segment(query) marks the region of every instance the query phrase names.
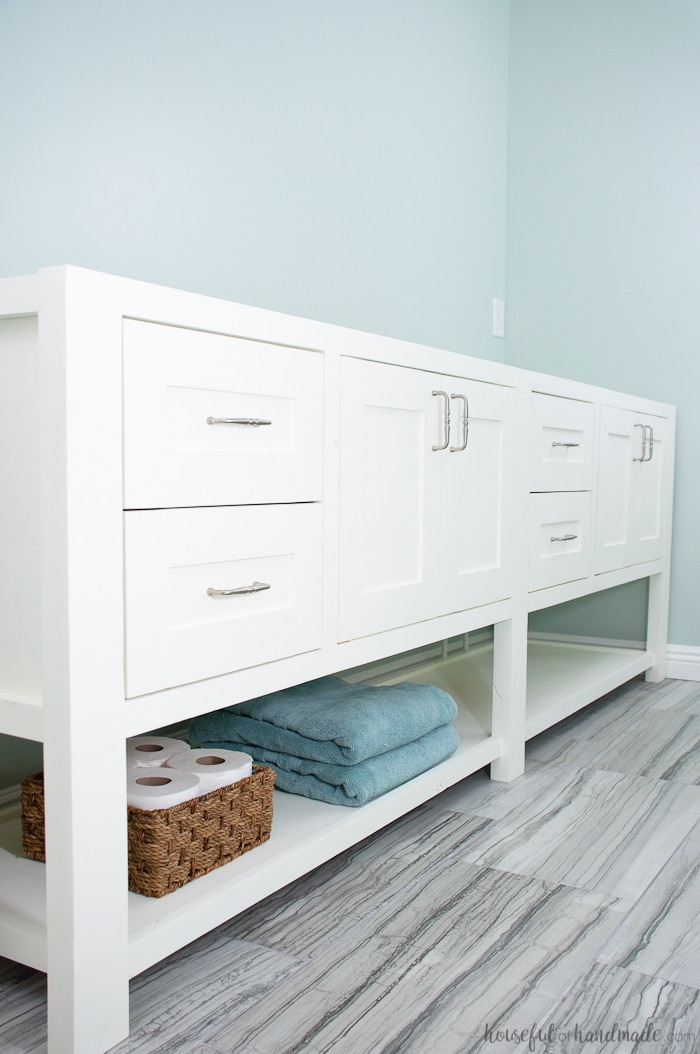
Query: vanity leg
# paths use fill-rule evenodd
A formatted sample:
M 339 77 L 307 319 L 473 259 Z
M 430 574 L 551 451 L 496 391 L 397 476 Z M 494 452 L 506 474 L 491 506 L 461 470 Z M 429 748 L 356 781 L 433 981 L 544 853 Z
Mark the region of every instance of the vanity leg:
M 492 719 L 493 735 L 500 738 L 503 750 L 502 756 L 491 764 L 491 779 L 509 782 L 524 772 L 525 717 L 527 656 L 527 614 L 523 613 L 494 626 L 494 653 Z
M 662 681 L 667 675 L 668 620 L 669 602 L 669 575 L 666 571 L 649 577 L 648 613 L 647 618 L 647 648 L 654 654 L 654 664 L 645 672 L 645 680 L 656 683 Z
M 103 1054 L 129 1034 L 128 941 L 125 783 L 123 742 L 112 738 L 113 750 L 104 739 L 99 774 L 101 786 L 96 786 L 94 766 L 75 766 L 72 774 L 48 742 L 45 747 L 47 910 L 48 1039 L 48 1054 Z

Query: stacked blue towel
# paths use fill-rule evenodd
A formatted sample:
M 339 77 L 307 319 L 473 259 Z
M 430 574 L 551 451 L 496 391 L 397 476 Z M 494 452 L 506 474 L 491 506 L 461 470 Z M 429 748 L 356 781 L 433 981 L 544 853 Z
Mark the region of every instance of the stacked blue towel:
M 435 686 L 406 682 L 392 686 L 353 685 L 335 677 L 327 677 L 193 719 L 189 731 L 189 742 L 209 748 L 226 748 L 248 752 L 259 763 L 271 765 L 277 772 L 276 787 L 336 804 L 359 806 L 413 778 L 454 753 L 458 745 L 458 735 L 450 723 L 458 714 L 454 699 Z

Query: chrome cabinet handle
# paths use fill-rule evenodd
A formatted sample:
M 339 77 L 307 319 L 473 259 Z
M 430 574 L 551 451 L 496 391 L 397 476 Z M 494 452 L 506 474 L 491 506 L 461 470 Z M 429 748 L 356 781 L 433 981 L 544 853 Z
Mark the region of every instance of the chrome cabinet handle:
M 465 395 L 457 393 L 452 393 L 449 399 L 462 400 L 463 404 L 463 409 L 461 421 L 462 427 L 462 444 L 456 447 L 450 446 L 450 452 L 460 452 L 466 449 L 468 443 L 469 427 L 469 409 L 467 397 Z
M 646 425 L 644 428 L 645 438 L 648 431 L 649 436 L 648 441 L 648 449 L 649 453 L 647 458 L 642 458 L 643 462 L 645 459 L 647 462 L 652 460 L 654 448 L 654 435 L 652 426 Z
M 642 453 L 641 457 L 633 457 L 632 461 L 639 462 L 643 462 L 650 459 L 646 458 L 647 444 L 647 428 L 650 426 L 646 426 L 640 423 L 635 423 L 633 428 L 642 430 Z
M 217 424 L 251 426 L 255 427 L 272 424 L 271 420 L 254 418 L 217 418 L 211 416 L 207 418 L 207 425 L 219 425 Z
M 550 542 L 562 542 L 574 540 L 579 536 L 576 534 L 568 533 L 563 536 L 550 536 Z
M 254 581 L 251 585 L 230 589 L 215 589 L 211 587 L 207 589 L 207 595 L 211 597 L 239 595 L 248 594 L 266 590 L 271 588 L 270 584 L 257 581 Z
M 552 441 L 552 447 L 576 448 L 580 446 L 580 443 L 576 442 L 570 442 Z
M 431 450 L 436 451 L 447 449 L 449 443 L 450 423 L 450 405 L 448 393 L 440 390 L 432 390 L 432 396 L 441 396 L 444 400 L 443 426 L 444 430 L 444 442 L 440 445 L 433 445 Z

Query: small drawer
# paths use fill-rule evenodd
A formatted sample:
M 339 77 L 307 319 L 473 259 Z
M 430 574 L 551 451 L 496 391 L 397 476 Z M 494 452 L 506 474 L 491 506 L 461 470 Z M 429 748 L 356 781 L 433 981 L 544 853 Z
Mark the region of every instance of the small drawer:
M 584 578 L 592 574 L 591 523 L 591 494 L 584 492 L 550 493 L 531 494 L 530 501 L 529 591 L 533 591 L 559 584 Z
M 530 491 L 558 491 L 591 490 L 593 483 L 593 458 L 594 408 L 592 404 L 550 395 L 534 393 L 532 397 L 532 422 L 530 484 Z
M 322 497 L 323 395 L 323 354 L 222 335 L 126 319 L 124 326 L 124 507 L 128 509 L 315 501 Z
M 126 696 L 132 697 L 320 648 L 322 633 L 322 505 L 300 505 L 133 511 L 124 514 L 125 546 L 125 610 Z

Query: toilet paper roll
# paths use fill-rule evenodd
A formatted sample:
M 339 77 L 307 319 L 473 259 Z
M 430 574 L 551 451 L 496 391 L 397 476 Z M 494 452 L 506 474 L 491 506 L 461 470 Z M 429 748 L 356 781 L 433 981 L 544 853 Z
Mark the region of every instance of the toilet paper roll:
M 246 753 L 222 749 L 196 748 L 168 757 L 167 768 L 196 775 L 200 782 L 200 794 L 204 794 L 221 787 L 229 785 L 252 774 L 252 757 Z
M 129 806 L 145 810 L 165 809 L 199 796 L 200 792 L 199 780 L 195 775 L 174 770 L 135 768 L 127 771 L 127 802 Z
M 145 767 L 150 768 L 164 765 L 168 758 L 189 749 L 186 743 L 174 738 L 154 736 L 141 736 L 127 739 L 127 767 Z

